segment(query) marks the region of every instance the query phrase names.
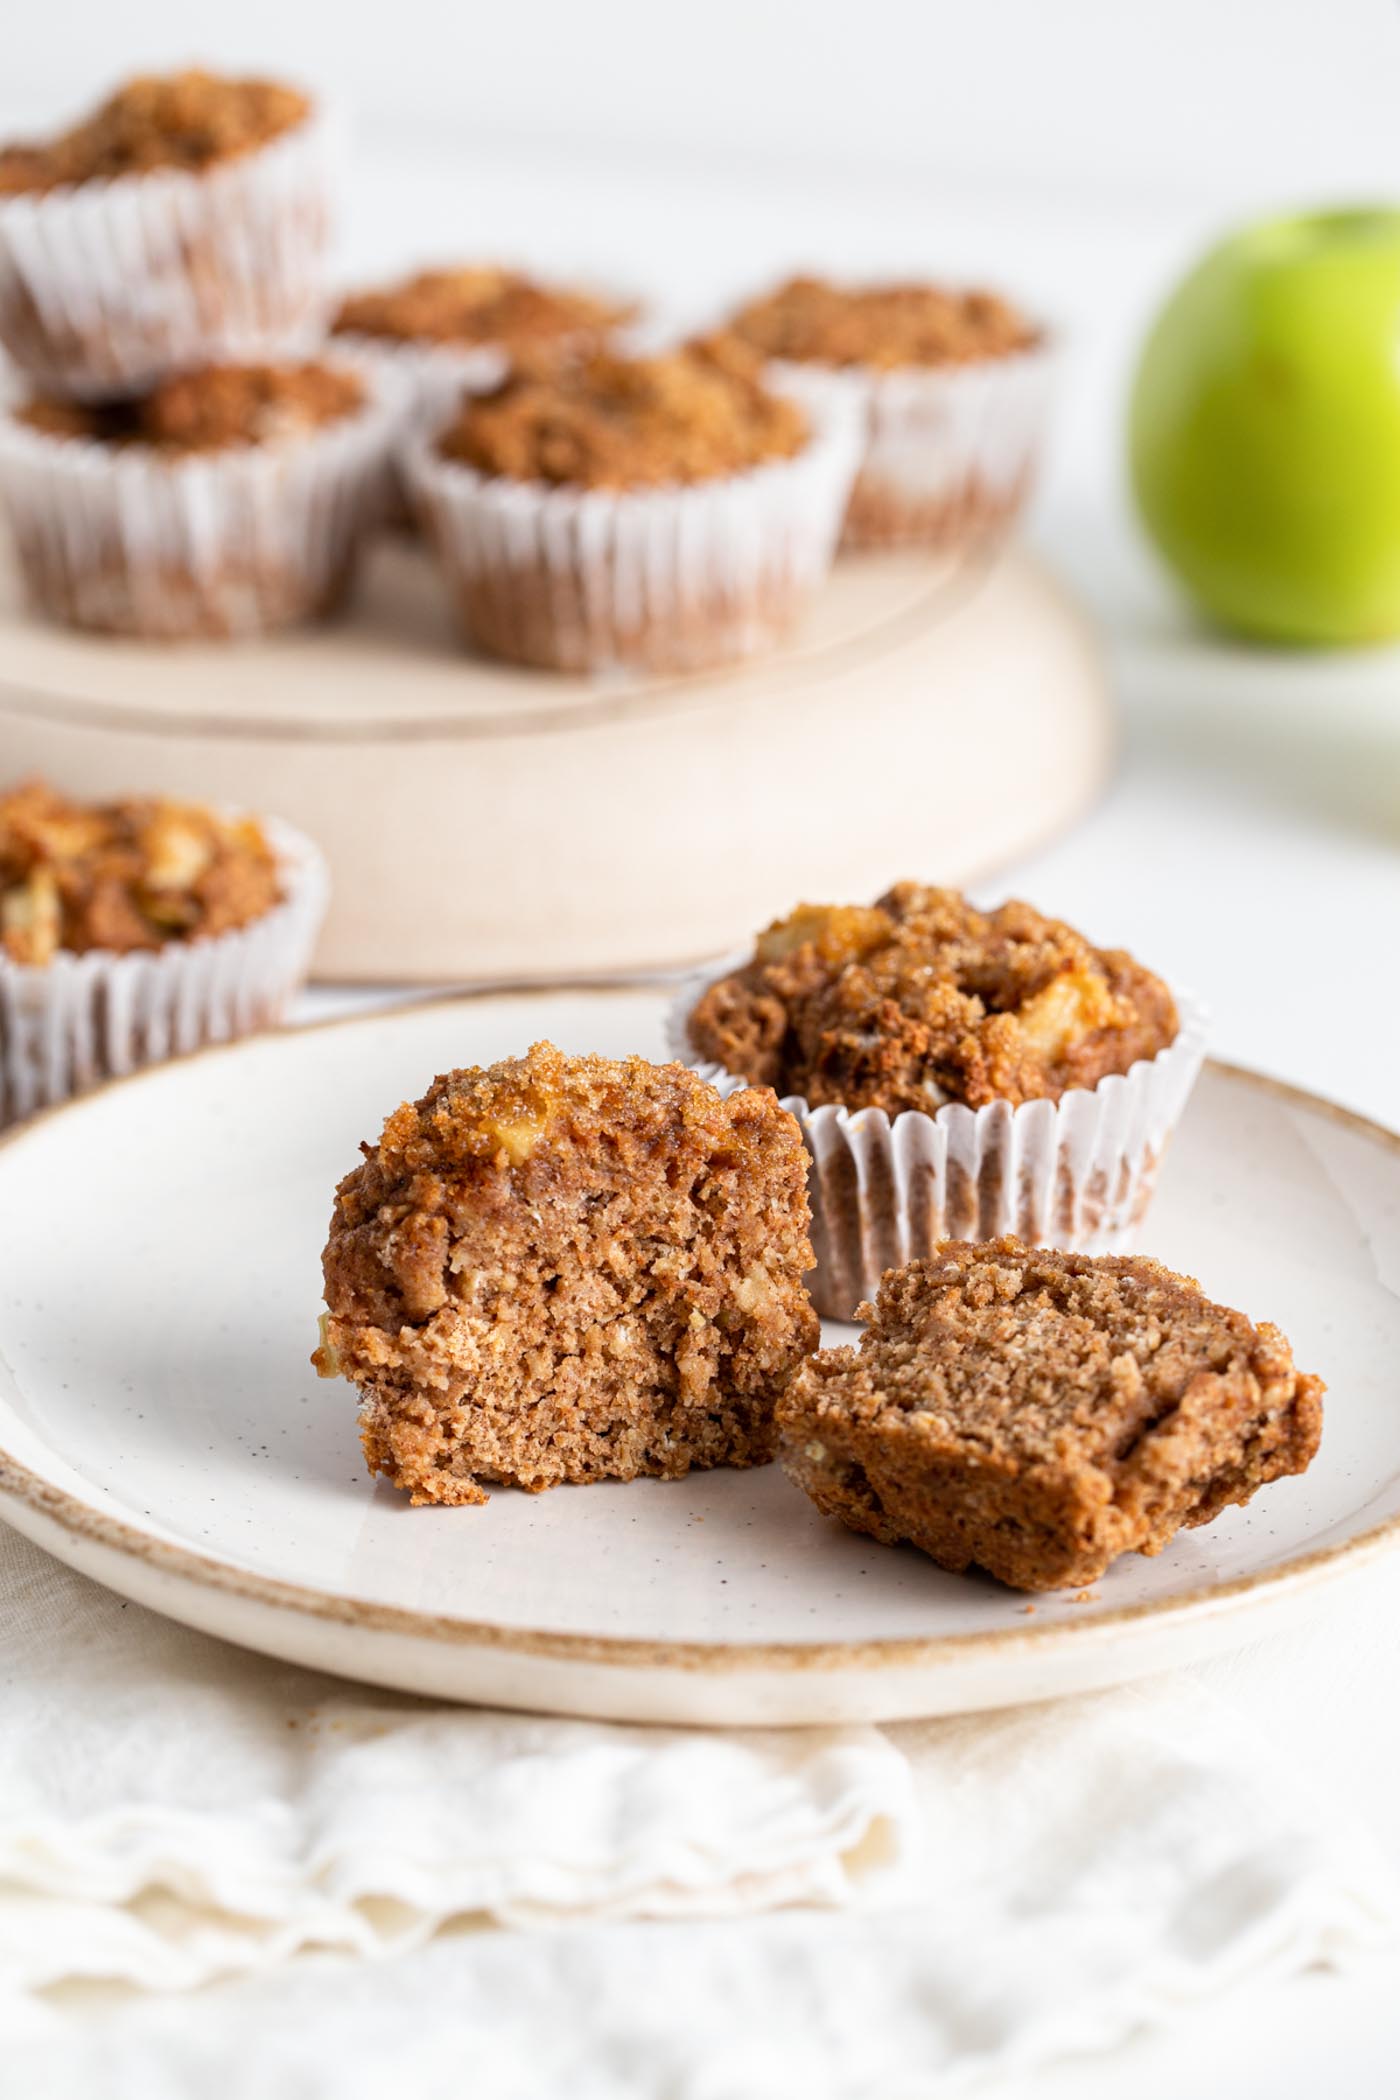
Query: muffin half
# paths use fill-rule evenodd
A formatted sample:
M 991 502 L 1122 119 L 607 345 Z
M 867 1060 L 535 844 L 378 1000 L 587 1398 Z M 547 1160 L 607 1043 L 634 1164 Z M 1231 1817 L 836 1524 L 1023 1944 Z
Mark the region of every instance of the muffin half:
M 398 1108 L 338 1190 L 324 1262 L 327 1314 L 315 1363 L 323 1376 L 343 1375 L 359 1388 L 366 1461 L 419 1502 L 483 1503 L 488 1482 L 537 1491 L 564 1482 L 680 1476 L 693 1467 L 763 1464 L 774 1455 L 774 1404 L 819 1331 L 801 1279 L 811 1263 L 802 1140 L 771 1094 L 752 1091 L 727 1101 L 679 1065 L 568 1056 L 541 1042 L 525 1057 L 441 1076 L 419 1101 Z
M 1277 1477 L 1304 1471 L 1319 1448 L 1323 1381 L 1296 1371 L 1288 1343 L 1278 1329 L 1208 1300 L 1197 1283 L 1150 1260 L 1053 1253 L 1004 1238 L 986 1245 L 946 1244 L 935 1256 L 886 1275 L 859 1345 L 820 1352 L 803 1367 L 779 1407 L 784 1464 L 821 1510 L 886 1543 L 909 1541 L 955 1573 L 975 1564 L 1015 1587 L 1034 1591 L 1094 1583 L 1122 1553 L 1158 1554 L 1181 1527 L 1202 1525 Z

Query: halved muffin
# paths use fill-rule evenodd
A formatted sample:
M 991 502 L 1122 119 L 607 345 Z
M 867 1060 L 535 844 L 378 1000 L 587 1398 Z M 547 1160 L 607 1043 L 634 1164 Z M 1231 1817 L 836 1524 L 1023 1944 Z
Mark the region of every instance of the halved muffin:
M 1018 1589 L 1039 1590 L 1092 1584 L 1123 1552 L 1158 1553 L 1181 1527 L 1202 1525 L 1277 1477 L 1306 1470 L 1321 1438 L 1323 1382 L 1297 1370 L 1280 1330 L 1210 1301 L 1197 1283 L 1146 1259 L 1054 1253 L 1005 1238 L 988 1244 L 948 1243 L 934 1257 L 886 1274 L 859 1345 L 817 1353 L 795 1378 L 779 1408 L 784 1465 L 822 1511 L 887 1543 L 908 1541 L 954 1572 L 975 1564 Z
M 323 1376 L 343 1375 L 359 1388 L 366 1461 L 420 1503 L 483 1503 L 488 1482 L 538 1491 L 563 1482 L 681 1476 L 693 1466 L 756 1465 L 773 1457 L 775 1402 L 819 1333 L 801 1278 L 811 1265 L 803 1147 L 796 1127 L 769 1093 L 751 1092 L 728 1102 L 680 1066 L 564 1054 L 542 1042 L 524 1057 L 441 1076 L 418 1102 L 402 1105 L 339 1188 L 324 1260 L 327 1315 L 314 1361 Z

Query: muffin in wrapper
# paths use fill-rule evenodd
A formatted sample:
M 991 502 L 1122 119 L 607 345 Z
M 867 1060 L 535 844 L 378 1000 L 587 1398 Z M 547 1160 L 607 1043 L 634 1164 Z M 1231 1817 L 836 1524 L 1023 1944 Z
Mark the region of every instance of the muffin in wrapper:
M 0 343 L 39 390 L 93 399 L 137 391 L 169 372 L 211 363 L 275 359 L 304 353 L 320 340 L 332 303 L 327 275 L 339 157 L 339 130 L 334 120 L 315 109 L 302 123 L 264 143 L 201 170 L 162 168 L 48 190 L 0 196 Z
M 1054 350 L 1044 339 L 1025 349 L 957 364 L 884 370 L 777 361 L 770 370 L 793 391 L 844 397 L 864 429 L 864 448 L 851 493 L 840 544 L 847 549 L 929 546 L 958 556 L 997 544 L 1013 527 L 1030 493 L 1044 440 L 1053 386 Z
M 345 330 L 331 337 L 331 350 L 348 355 L 360 370 L 377 378 L 395 405 L 395 433 L 385 477 L 385 491 L 378 524 L 406 533 L 418 530 L 399 454 L 419 429 L 439 429 L 467 393 L 489 392 L 503 381 L 510 364 L 506 352 L 494 346 L 461 346 L 437 343 L 395 343 Z
M 69 625 L 109 633 L 167 639 L 251 637 L 323 615 L 345 591 L 364 532 L 385 506 L 397 410 L 381 379 L 356 367 L 368 390 L 361 410 L 290 439 L 178 455 L 140 444 L 119 446 L 39 431 L 10 416 L 0 421 L 0 488 L 28 596 L 35 609 Z
M 293 828 L 267 818 L 259 823 L 277 858 L 285 892 L 278 904 L 240 928 L 204 938 L 172 941 L 155 951 L 60 953 L 43 965 L 20 965 L 0 954 L 0 1127 L 113 1078 L 209 1043 L 228 1041 L 277 1022 L 306 976 L 328 898 L 328 875 L 319 849 Z
M 986 1240 L 1010 1233 L 1029 1243 L 1094 1254 L 1129 1251 L 1151 1199 L 1161 1161 L 1203 1061 L 1208 1015 L 1193 995 L 1176 992 L 1179 1032 L 1169 1047 L 1088 1089 L 1070 1089 L 1056 1101 L 998 1102 L 976 1109 L 948 1102 L 931 1114 L 810 1105 L 800 1096 L 783 1097 L 782 1104 L 799 1122 L 810 1157 L 811 1236 L 818 1263 L 809 1287 L 823 1317 L 850 1321 L 860 1303 L 874 1298 L 885 1270 L 931 1254 L 942 1239 Z M 688 976 L 668 1012 L 667 1051 L 727 1094 L 751 1081 L 697 1057 L 688 1033 L 689 1016 L 708 986 L 750 960 L 747 951 Z
M 773 643 L 790 627 L 830 568 L 856 463 L 860 430 L 845 402 L 804 398 L 812 433 L 800 453 L 715 480 L 638 491 L 554 487 L 493 477 L 437 455 L 435 430 L 418 430 L 403 447 L 402 462 L 415 507 L 436 549 L 467 633 L 478 648 L 506 660 L 576 673 L 692 671 L 742 657 Z

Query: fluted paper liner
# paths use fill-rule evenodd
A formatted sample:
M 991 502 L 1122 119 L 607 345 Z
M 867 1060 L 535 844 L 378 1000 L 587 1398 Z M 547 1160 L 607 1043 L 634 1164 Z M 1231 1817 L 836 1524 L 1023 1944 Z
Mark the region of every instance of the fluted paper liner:
M 773 368 L 794 390 L 844 396 L 864 428 L 864 449 L 852 491 L 841 543 L 846 547 L 935 546 L 952 553 L 995 541 L 1010 529 L 1030 492 L 1047 424 L 1054 372 L 1054 350 L 1045 342 L 1022 351 L 956 365 L 883 369 L 778 362 Z
M 45 966 L 18 965 L 0 956 L 0 1127 L 119 1075 L 209 1043 L 229 1040 L 278 1021 L 306 976 L 329 893 L 323 857 L 309 840 L 281 822 L 259 820 L 283 875 L 284 896 L 275 906 L 241 928 L 202 939 L 172 942 L 155 952 L 58 954 Z
M 29 597 L 37 609 L 69 624 L 105 632 L 168 638 L 258 635 L 327 610 L 345 586 L 364 531 L 384 507 L 398 414 L 396 398 L 382 378 L 354 364 L 369 393 L 365 405 L 349 416 L 289 439 L 175 456 L 145 445 L 116 446 L 44 433 L 10 416 L 0 419 L 0 488 Z
M 332 297 L 327 275 L 339 154 L 339 126 L 320 111 L 265 144 L 199 171 L 170 167 L 0 199 L 0 342 L 37 387 L 87 398 L 137 391 L 170 372 L 214 362 L 273 360 L 304 353 L 320 342 Z
M 415 526 L 409 494 L 396 454 L 420 428 L 438 430 L 454 415 L 464 393 L 489 392 L 503 380 L 510 365 L 505 351 L 496 346 L 393 341 L 346 330 L 330 337 L 330 349 L 346 352 L 363 369 L 379 374 L 392 390 L 396 401 L 395 457 L 390 463 L 383 523 L 402 529 Z
M 808 1151 L 813 1245 L 817 1258 L 811 1296 L 823 1317 L 850 1320 L 860 1302 L 874 1299 L 883 1271 L 932 1253 L 942 1238 L 982 1240 L 1011 1232 L 1028 1243 L 1091 1253 L 1129 1251 L 1151 1199 L 1161 1161 L 1204 1058 L 1208 1015 L 1192 994 L 1176 993 L 1180 1029 L 1172 1045 L 1121 1075 L 1110 1075 L 1091 1089 L 1070 1089 L 1057 1102 L 995 1103 L 977 1110 L 952 1102 L 929 1114 L 810 1105 L 800 1096 L 785 1096 L 781 1104 L 798 1119 Z M 752 1082 L 697 1057 L 688 1032 L 689 1016 L 708 985 L 750 960 L 747 952 L 689 976 L 667 1015 L 667 1051 L 726 1094 Z
M 744 656 L 779 638 L 825 577 L 835 550 L 859 445 L 859 430 L 847 403 L 812 401 L 810 439 L 798 455 L 728 477 L 679 487 L 629 491 L 553 487 L 486 476 L 436 453 L 434 431 L 420 428 L 406 443 L 401 457 L 413 500 L 432 538 L 470 638 L 489 653 L 515 661 L 586 674 L 613 670 L 686 671 Z

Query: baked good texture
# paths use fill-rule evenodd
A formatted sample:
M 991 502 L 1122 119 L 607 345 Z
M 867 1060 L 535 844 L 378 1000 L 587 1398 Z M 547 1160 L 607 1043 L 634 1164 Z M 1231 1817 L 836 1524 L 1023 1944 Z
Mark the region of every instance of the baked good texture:
M 84 954 L 95 949 L 120 954 L 161 948 L 169 942 L 205 939 L 242 927 L 275 907 L 283 892 L 277 859 L 260 825 L 250 818 L 226 817 L 204 806 L 151 797 L 131 797 L 96 803 L 77 803 L 36 779 L 0 796 L 0 952 L 19 965 L 46 965 L 58 953 Z
M 468 392 L 446 428 L 425 419 L 407 436 L 401 458 L 414 507 L 439 560 L 467 637 L 476 648 L 506 660 L 574 673 L 686 674 L 746 656 L 784 636 L 828 573 L 850 487 L 860 433 L 825 401 L 806 406 L 763 384 L 757 359 L 737 345 L 693 344 L 666 357 L 640 359 L 603 354 L 537 366 L 521 359 L 492 391 Z
M 287 443 L 354 414 L 366 404 L 366 387 L 348 367 L 305 362 L 281 365 L 224 365 L 173 375 L 141 394 L 108 402 L 83 402 L 39 396 L 16 410 L 18 421 L 43 434 L 109 446 L 138 445 L 173 453 L 215 451 L 226 447 Z
M 624 490 L 692 484 L 740 473 L 797 454 L 808 440 L 808 420 L 797 403 L 765 387 L 757 358 L 736 346 L 712 342 L 693 344 L 663 357 L 635 358 L 599 354 L 543 371 L 517 367 L 490 393 L 470 395 L 438 441 L 439 457 L 469 466 L 484 475 L 553 486 Z
M 1059 1098 L 1070 1088 L 1088 1088 L 1169 1046 L 1178 1031 L 1175 1004 L 1167 985 L 1123 951 L 1098 949 L 1072 928 L 1014 900 L 985 913 L 954 891 L 901 881 L 870 907 L 803 905 L 760 935 L 751 961 L 709 986 L 690 1014 L 689 1033 L 695 1052 L 736 1074 L 818 1105 L 933 1111 L 948 1101 L 973 1107 Z
M 333 324 L 335 332 L 372 338 L 388 343 L 419 343 L 466 347 L 499 346 L 508 351 L 538 350 L 552 344 L 602 338 L 631 315 L 631 308 L 583 290 L 545 284 L 521 272 L 489 265 L 424 270 L 393 284 L 352 293 L 340 306 Z
M 729 325 L 736 335 L 767 358 L 881 370 L 958 364 L 1007 355 L 1030 348 L 1039 340 L 1040 332 L 1010 301 L 993 291 L 896 282 L 864 286 L 840 286 L 816 277 L 796 276 L 739 309 Z
M 37 390 L 98 400 L 139 392 L 170 373 L 212 363 L 302 356 L 322 337 L 330 301 L 327 271 L 338 172 L 334 126 L 299 89 L 263 79 L 234 79 L 194 70 L 129 81 L 85 120 L 51 138 L 0 147 L 0 345 Z
M 324 1261 L 326 1315 L 316 1368 L 358 1386 L 366 1461 L 420 1503 L 482 1503 L 487 1482 L 539 1491 L 562 1482 L 683 1474 L 693 1466 L 762 1464 L 774 1455 L 774 1403 L 819 1333 L 801 1278 L 810 1265 L 805 1157 L 796 1127 L 770 1094 L 749 1090 L 728 1103 L 681 1066 L 565 1055 L 543 1042 L 523 1057 L 439 1077 L 419 1101 L 399 1107 L 338 1190 Z
M 1042 445 L 1051 367 L 1046 332 L 999 293 L 906 282 L 842 286 L 816 277 L 796 277 L 742 307 L 727 324 L 733 336 L 790 371 L 818 372 L 823 386 L 837 389 L 864 424 L 864 450 L 844 522 L 843 545 L 850 547 L 926 546 L 957 556 L 986 551 L 1006 533 L 1027 500 Z
M 32 193 L 165 169 L 202 170 L 265 145 L 307 119 L 312 108 L 307 97 L 294 88 L 261 78 L 226 78 L 198 68 L 168 76 L 139 76 L 122 85 L 83 121 L 45 141 L 0 145 L 0 193 Z
M 1017 1589 L 1034 1591 L 1093 1584 L 1123 1552 L 1158 1553 L 1181 1527 L 1202 1525 L 1277 1477 L 1303 1472 L 1318 1449 L 1324 1383 L 1295 1369 L 1289 1344 L 1277 1328 L 1211 1302 L 1197 1283 L 1147 1259 L 1051 1252 L 1005 1238 L 983 1244 L 955 1243 L 884 1277 L 860 1345 L 820 1352 L 795 1377 L 778 1409 L 784 1465 L 821 1511 L 888 1544 L 907 1540 L 954 1573 L 976 1565 Z
M 0 420 L 0 487 L 28 597 L 38 611 L 75 627 L 154 638 L 223 638 L 264 634 L 332 611 L 344 594 L 366 530 L 383 512 L 398 413 L 390 390 L 349 364 L 317 361 L 203 365 L 109 402 L 80 402 L 42 395 Z

